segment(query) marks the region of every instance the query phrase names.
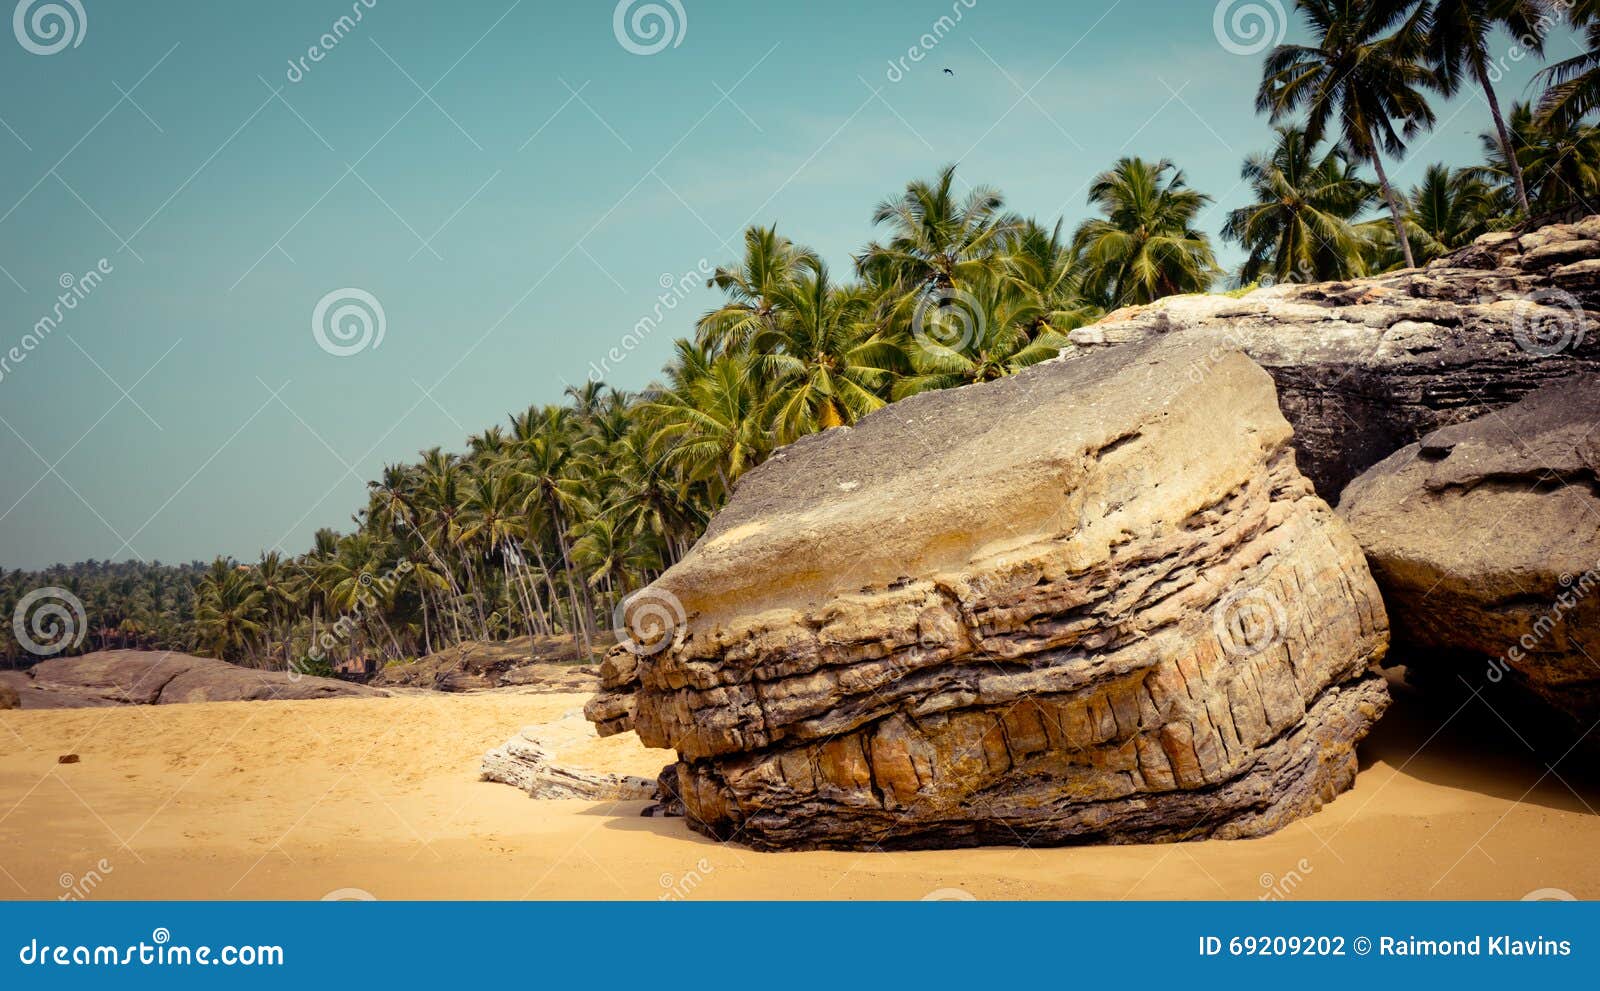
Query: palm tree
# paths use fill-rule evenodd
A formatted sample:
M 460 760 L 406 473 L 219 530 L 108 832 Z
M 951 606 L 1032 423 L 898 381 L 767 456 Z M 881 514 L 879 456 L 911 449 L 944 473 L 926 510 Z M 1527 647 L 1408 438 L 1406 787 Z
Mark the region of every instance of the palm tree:
M 965 295 L 975 311 L 959 340 L 947 342 L 935 339 L 934 335 L 919 335 L 907 353 L 914 373 L 900 378 L 893 387 L 893 397 L 897 400 L 913 394 L 998 379 L 1058 355 L 1069 343 L 1064 335 L 1047 326 L 1035 336 L 1029 336 L 1043 312 L 1035 301 L 1001 278 L 989 278 L 974 285 Z
M 1427 42 L 1427 56 L 1434 69 L 1442 95 L 1453 96 L 1468 75 L 1483 89 L 1502 153 L 1508 163 L 1519 206 L 1524 217 L 1530 213 L 1529 199 L 1521 168 L 1512 150 L 1512 140 L 1489 74 L 1493 58 L 1489 46 L 1496 30 L 1502 27 L 1519 40 L 1519 44 L 1536 54 L 1543 55 L 1543 27 L 1553 16 L 1550 0 L 1433 0 L 1432 23 Z
M 196 600 L 195 621 L 199 647 L 211 656 L 227 660 L 238 660 L 251 653 L 263 631 L 264 595 L 254 584 L 249 571 L 224 558 L 217 558 L 200 583 Z
M 1240 284 L 1250 284 L 1268 276 L 1277 281 L 1324 281 L 1349 278 L 1361 273 L 1362 237 L 1352 222 L 1376 196 L 1375 188 L 1357 175 L 1354 167 L 1335 147 L 1319 157 L 1301 129 L 1289 126 L 1276 127 L 1277 143 L 1270 153 L 1250 155 L 1240 175 L 1249 186 L 1256 201 L 1229 214 L 1221 236 L 1242 245 L 1249 253 L 1240 271 Z
M 1600 107 L 1600 4 L 1592 0 L 1579 0 L 1568 8 L 1567 15 L 1570 23 L 1584 31 L 1584 50 L 1579 54 L 1548 67 L 1538 77 L 1548 88 L 1540 101 L 1538 115 L 1541 126 L 1554 126 L 1559 129 L 1572 129 L 1578 127 L 1596 107 Z
M 1419 259 L 1426 262 L 1466 245 L 1486 231 L 1494 212 L 1493 191 L 1474 169 L 1452 170 L 1442 164 L 1429 165 L 1422 182 L 1410 192 L 1406 227 Z
M 1193 226 L 1197 214 L 1212 198 L 1188 187 L 1183 172 L 1167 159 L 1149 164 L 1137 158 L 1122 158 L 1111 171 L 1099 174 L 1091 185 L 1087 200 L 1106 216 L 1085 221 L 1074 234 L 1074 253 L 1084 269 L 1083 281 L 1086 295 L 1111 310 L 1124 305 L 1149 303 L 1166 295 L 1207 291 L 1219 271 L 1207 236 Z
M 887 244 L 870 243 L 857 259 L 857 268 L 911 293 L 957 286 L 993 268 L 1001 242 L 1021 223 L 1014 217 L 1003 213 L 1004 201 L 998 190 L 984 185 L 971 188 L 964 197 L 957 198 L 954 188 L 956 165 L 950 164 L 933 181 L 913 180 L 901 195 L 878 203 L 871 222 L 891 228 Z
M 1585 214 L 1594 213 L 1600 205 L 1600 127 L 1586 124 L 1566 125 L 1555 119 L 1537 119 L 1529 103 L 1516 102 L 1511 109 L 1509 128 L 1516 158 L 1525 176 L 1536 215 L 1548 215 L 1576 206 Z M 1487 164 L 1476 170 L 1489 182 L 1504 183 L 1509 175 L 1509 168 L 1496 134 L 1490 132 L 1481 136 Z
M 1314 45 L 1281 44 L 1268 55 L 1257 99 L 1257 111 L 1269 112 L 1273 123 L 1304 110 L 1306 139 L 1313 145 L 1319 144 L 1335 119 L 1349 158 L 1373 166 L 1408 268 L 1415 264 L 1405 233 L 1402 207 L 1383 166 L 1383 154 L 1403 155 L 1406 141 L 1434 124 L 1434 116 L 1422 88 L 1438 85 L 1434 73 L 1423 64 L 1430 10 L 1417 0 L 1295 0 L 1318 43 Z
M 696 323 L 696 340 L 717 352 L 741 348 L 756 334 L 772 328 L 779 293 L 793 282 L 805 262 L 816 256 L 776 233 L 776 226 L 748 228 L 744 236 L 745 254 L 740 264 L 718 267 L 706 284 L 721 290 L 729 297 L 724 305 L 702 316 Z
M 681 363 L 676 386 L 662 391 L 645 404 L 654 426 L 651 444 L 656 462 L 693 482 L 710 484 L 713 497 L 718 503 L 729 497 L 741 474 L 760 463 L 772 447 L 763 415 L 763 398 L 752 373 L 753 358 L 742 355 L 722 355 L 702 365 L 703 356 L 692 352 Z
M 834 286 L 825 264 L 808 260 L 805 275 L 777 296 L 785 313 L 776 326 L 752 340 L 756 373 L 772 387 L 769 399 L 770 420 L 778 444 L 786 444 L 807 433 L 852 424 L 862 416 L 884 405 L 884 394 L 900 352 L 894 344 L 874 334 L 867 317 L 871 300 L 859 287 Z
M 1029 219 L 1009 237 L 1003 251 L 1003 271 L 1006 282 L 1031 303 L 1035 314 L 1028 333 L 1031 338 L 1052 331 L 1062 334 L 1092 322 L 1103 315 L 1100 309 L 1082 296 L 1081 277 L 1070 246 L 1063 240 L 1060 220 L 1049 231 Z

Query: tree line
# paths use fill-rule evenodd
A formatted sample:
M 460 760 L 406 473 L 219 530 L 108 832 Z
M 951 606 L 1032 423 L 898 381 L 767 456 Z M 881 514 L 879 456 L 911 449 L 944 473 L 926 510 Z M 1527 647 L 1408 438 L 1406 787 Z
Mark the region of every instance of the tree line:
M 997 188 L 966 185 L 953 164 L 885 199 L 869 215 L 878 236 L 853 255 L 849 273 L 834 272 L 817 253 L 767 225 L 745 231 L 741 256 L 710 275 L 723 301 L 698 319 L 656 382 L 636 393 L 593 382 L 568 389 L 563 403 L 535 405 L 468 439 L 465 451 L 425 450 L 414 463 L 386 465 L 346 534 L 321 529 L 305 554 L 179 566 L 95 563 L 0 575 L 0 599 L 8 613 L 31 588 L 60 584 L 84 600 L 91 633 L 76 650 L 127 645 L 189 650 L 255 666 L 321 671 L 413 657 L 461 642 L 527 635 L 569 638 L 573 656 L 586 658 L 626 621 L 626 599 L 684 556 L 744 474 L 800 435 L 847 425 L 901 397 L 1009 376 L 1071 347 L 1067 334 L 1119 307 L 1208 290 L 1227 280 L 1201 222 L 1212 203 L 1172 161 L 1126 157 L 1095 178 L 1087 191 L 1092 215 L 1073 229 L 1013 213 Z M 1542 217 L 1593 212 L 1600 185 L 1600 0 L 1297 0 L 1309 42 L 1280 45 L 1266 55 L 1255 105 L 1272 126 L 1270 145 L 1241 166 L 1251 201 L 1224 216 L 1219 235 L 1245 252 L 1233 286 L 1355 278 L 1428 262 L 1482 235 Z M 1478 88 L 1487 109 L 1480 163 L 1428 166 L 1415 188 L 1396 189 L 1386 171 L 1435 120 L 1430 100 Z M 1503 110 L 1494 87 L 1505 46 L 1542 56 L 1545 39 L 1563 23 L 1581 32 L 1586 49 L 1541 71 L 1542 94 Z M 26 656 L 8 630 L 0 644 L 8 658 Z

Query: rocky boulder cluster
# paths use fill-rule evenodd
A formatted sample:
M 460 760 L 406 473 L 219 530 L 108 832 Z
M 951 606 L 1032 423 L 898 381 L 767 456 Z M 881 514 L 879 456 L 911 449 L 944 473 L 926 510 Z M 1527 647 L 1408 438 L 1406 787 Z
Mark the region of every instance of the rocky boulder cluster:
M 689 555 L 630 603 L 628 638 L 607 657 L 588 715 L 602 735 L 635 730 L 647 745 L 675 750 L 657 797 L 698 831 L 761 848 L 852 848 L 1119 842 L 1261 835 L 1315 810 L 1355 780 L 1355 747 L 1389 703 L 1380 663 L 1394 623 L 1397 660 L 1450 672 L 1491 672 L 1574 722 L 1600 719 L 1600 408 L 1600 351 L 1591 310 L 1600 309 L 1600 217 L 1525 234 L 1496 234 L 1426 268 L 1344 283 L 1278 286 L 1239 296 L 1180 297 L 1118 313 L 1076 334 L 1073 352 L 1005 380 L 906 399 L 845 428 L 802 439 L 750 474 Z

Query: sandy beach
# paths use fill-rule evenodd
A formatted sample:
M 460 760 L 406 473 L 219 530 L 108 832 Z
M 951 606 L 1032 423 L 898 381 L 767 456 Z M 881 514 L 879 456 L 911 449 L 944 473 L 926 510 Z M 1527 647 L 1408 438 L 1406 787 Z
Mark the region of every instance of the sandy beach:
M 928 896 L 991 899 L 1519 899 L 1546 888 L 1584 899 L 1600 897 L 1600 868 L 1592 854 L 1600 835 L 1600 790 L 1576 778 L 1576 759 L 1549 773 L 1480 703 L 1441 711 L 1402 699 L 1363 747 L 1363 770 L 1355 787 L 1320 813 L 1264 839 L 1144 846 L 867 853 L 758 853 L 695 836 L 678 820 L 638 817 L 642 802 L 535 801 L 507 786 L 477 780 L 478 757 L 521 725 L 540 724 L 559 762 L 654 777 L 665 754 L 642 748 L 632 734 L 601 741 L 581 717 L 582 696 L 482 693 L 325 701 L 217 703 L 108 709 L 0 712 L 0 898 L 321 899 L 329 895 L 393 899 L 920 899 Z

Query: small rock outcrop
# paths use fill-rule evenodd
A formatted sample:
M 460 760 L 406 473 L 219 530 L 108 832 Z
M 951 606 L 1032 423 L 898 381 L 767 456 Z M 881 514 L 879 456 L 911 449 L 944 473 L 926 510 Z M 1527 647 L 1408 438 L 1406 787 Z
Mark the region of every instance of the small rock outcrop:
M 244 668 L 224 661 L 171 652 L 114 650 L 40 661 L 26 672 L 26 681 L 11 680 L 27 708 L 84 707 L 135 704 L 165 704 L 225 701 L 290 700 L 383 695 L 381 691 L 334 679 Z
M 1371 465 L 1438 428 L 1469 420 L 1517 401 L 1541 385 L 1584 370 L 1600 371 L 1600 216 L 1573 224 L 1549 226 L 1526 234 L 1487 234 L 1469 247 L 1421 268 L 1345 282 L 1277 285 L 1234 298 L 1221 295 L 1172 296 L 1150 305 L 1120 310 L 1069 336 L 1085 351 L 1177 333 L 1205 338 L 1219 348 L 1244 350 L 1275 378 L 1282 410 L 1295 431 L 1299 466 L 1326 500 L 1335 501 L 1347 483 Z
M 550 799 L 585 799 L 605 801 L 649 800 L 656 796 L 657 782 L 641 777 L 592 772 L 557 766 L 538 738 L 538 727 L 526 727 L 504 745 L 485 754 L 480 771 L 481 779 L 508 784 L 526 792 L 533 798 Z
M 0 683 L 0 710 L 6 710 L 17 709 L 21 707 L 20 694 L 15 688 L 8 684 Z
M 551 637 L 522 636 L 501 642 L 467 641 L 415 660 L 392 662 L 381 669 L 368 684 L 380 687 L 408 687 L 454 692 L 520 687 L 532 693 L 564 693 L 583 694 L 595 691 L 598 684 L 598 667 L 571 663 L 575 652 L 582 652 L 571 636 Z M 616 642 L 607 634 L 593 644 L 595 651 L 604 651 Z
M 1542 388 L 1517 404 L 1472 421 L 1435 431 L 1368 470 L 1347 488 L 1338 507 L 1366 552 L 1393 619 L 1396 645 L 1412 668 L 1463 678 L 1470 685 L 1510 681 L 1587 729 L 1600 717 L 1600 376 L 1584 375 Z
M 763 848 L 884 848 L 1168 840 L 1259 835 L 1312 811 L 1354 781 L 1355 747 L 1388 702 L 1385 684 L 1371 669 L 1387 648 L 1387 618 L 1357 543 L 1296 469 L 1290 429 L 1277 407 L 1271 378 L 1242 354 L 1175 339 L 1041 365 L 997 382 L 908 398 L 845 428 L 803 438 L 751 472 L 690 554 L 629 604 L 630 639 L 601 666 L 605 690 L 585 710 L 602 735 L 634 728 L 646 744 L 678 751 L 676 794 L 693 829 Z

